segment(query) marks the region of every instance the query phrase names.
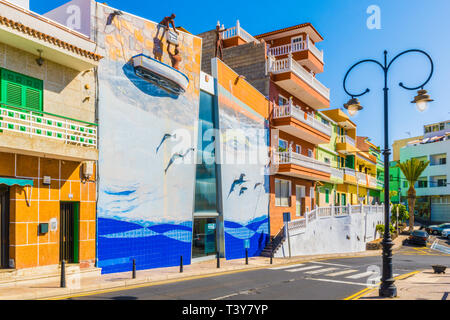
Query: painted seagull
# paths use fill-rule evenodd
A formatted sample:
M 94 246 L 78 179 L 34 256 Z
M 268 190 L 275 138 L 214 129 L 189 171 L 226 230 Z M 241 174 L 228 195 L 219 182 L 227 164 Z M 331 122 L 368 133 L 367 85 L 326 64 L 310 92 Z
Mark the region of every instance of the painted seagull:
M 254 191 L 258 186 L 262 186 L 262 183 L 260 182 L 258 183 L 256 183 L 254 187 Z
M 165 172 L 166 174 L 168 170 L 171 165 L 178 159 L 183 159 L 191 152 L 195 151 L 195 148 L 189 148 L 184 154 L 180 153 L 175 153 L 171 158 L 168 165 L 165 170 Z
M 243 193 L 249 189 L 246 187 L 242 187 L 240 190 L 239 196 L 242 196 L 240 195 L 245 194 Z
M 170 139 L 171 138 L 176 139 L 176 134 L 165 134 L 159 145 L 156 150 L 156 153 L 158 153 L 160 148 L 166 140 Z
M 228 197 L 234 191 L 237 186 L 241 185 L 248 181 L 244 180 L 244 179 L 246 175 L 243 173 L 242 172 L 239 179 L 234 180 L 230 189 Z

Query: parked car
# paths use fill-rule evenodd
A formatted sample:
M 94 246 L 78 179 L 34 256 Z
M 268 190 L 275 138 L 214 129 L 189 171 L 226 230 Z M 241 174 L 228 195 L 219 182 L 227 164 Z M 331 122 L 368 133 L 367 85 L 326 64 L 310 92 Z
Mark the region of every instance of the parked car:
M 450 229 L 450 223 L 445 223 L 440 225 L 436 225 L 428 226 L 426 229 L 426 231 L 430 234 L 437 235 L 441 235 L 441 234 L 444 229 Z
M 413 233 L 409 236 L 408 241 L 410 243 L 417 244 L 421 245 L 426 246 L 429 236 L 427 232 L 425 231 L 420 230 L 416 230 L 412 232 Z
M 441 234 L 441 236 L 444 238 L 448 238 L 446 239 L 450 240 L 450 228 L 448 229 L 444 229 Z

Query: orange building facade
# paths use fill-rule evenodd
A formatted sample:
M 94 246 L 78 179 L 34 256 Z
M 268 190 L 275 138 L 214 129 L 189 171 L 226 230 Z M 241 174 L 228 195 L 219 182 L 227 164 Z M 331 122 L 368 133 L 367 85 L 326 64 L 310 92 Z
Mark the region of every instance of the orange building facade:
M 63 260 L 80 268 L 86 268 L 95 266 L 96 248 L 96 163 L 98 159 L 96 112 L 96 86 L 94 70 L 102 56 L 95 54 L 95 43 L 82 35 L 9 2 L 0 1 L 1 22 L 0 55 L 0 166 L 0 268 L 14 271 L 20 269 L 55 267 Z

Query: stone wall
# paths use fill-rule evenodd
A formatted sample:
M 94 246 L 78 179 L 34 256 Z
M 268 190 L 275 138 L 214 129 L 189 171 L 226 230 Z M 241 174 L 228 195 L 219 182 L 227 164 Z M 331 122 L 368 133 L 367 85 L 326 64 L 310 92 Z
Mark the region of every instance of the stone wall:
M 33 55 L 0 42 L 0 67 L 19 73 L 45 81 L 44 82 L 43 105 L 43 111 L 79 120 L 90 122 L 95 122 L 95 78 L 93 70 L 89 70 L 84 72 L 80 72 L 65 66 L 58 64 L 46 59 L 44 53 L 44 62 L 41 67 L 35 62 L 39 55 Z
M 265 43 L 252 43 L 254 42 L 223 49 L 223 62 L 224 62 L 237 73 L 245 76 L 247 81 L 251 83 L 254 87 L 266 96 L 269 96 L 269 76 L 265 74 L 266 56 L 266 48 Z M 215 52 L 215 31 L 213 30 L 197 35 L 203 38 L 202 57 L 202 71 L 211 74 L 211 59 L 214 58 Z

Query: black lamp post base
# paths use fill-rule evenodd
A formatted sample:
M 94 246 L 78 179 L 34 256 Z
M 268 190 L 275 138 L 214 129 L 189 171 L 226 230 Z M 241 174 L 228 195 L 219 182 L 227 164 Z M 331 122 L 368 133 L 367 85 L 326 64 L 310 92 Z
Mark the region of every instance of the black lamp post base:
M 397 290 L 396 286 L 392 283 L 392 284 L 385 286 L 382 284 L 379 290 L 379 296 L 381 297 L 385 297 L 392 298 L 397 297 Z

